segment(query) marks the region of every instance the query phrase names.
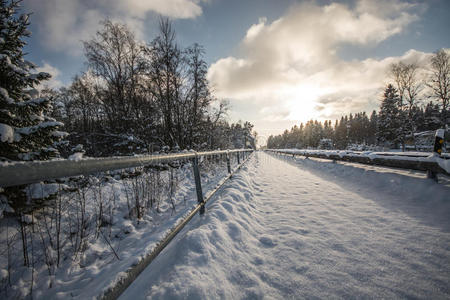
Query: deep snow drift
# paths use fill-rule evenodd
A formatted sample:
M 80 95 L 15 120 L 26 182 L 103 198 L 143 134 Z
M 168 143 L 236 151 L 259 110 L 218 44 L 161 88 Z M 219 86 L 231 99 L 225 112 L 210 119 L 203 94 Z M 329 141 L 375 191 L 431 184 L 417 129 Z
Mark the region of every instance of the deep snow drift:
M 365 297 L 396 298 L 401 297 L 450 298 L 450 186 L 444 182 L 437 184 L 418 172 L 402 171 L 368 166 L 360 167 L 352 165 L 297 158 L 285 158 L 260 152 L 256 154 L 210 203 L 205 216 L 197 216 L 123 294 L 121 299 L 162 298 L 278 298 L 358 298 Z

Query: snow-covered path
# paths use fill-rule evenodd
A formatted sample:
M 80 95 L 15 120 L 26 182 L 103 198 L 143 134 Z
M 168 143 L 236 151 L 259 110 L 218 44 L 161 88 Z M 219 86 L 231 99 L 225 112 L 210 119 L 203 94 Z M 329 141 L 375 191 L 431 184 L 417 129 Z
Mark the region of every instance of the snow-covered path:
M 422 179 L 402 179 L 402 175 L 376 174 L 379 178 L 393 178 L 418 187 L 431 185 L 435 192 L 431 199 L 416 199 L 418 190 L 398 188 L 400 195 L 394 196 L 388 185 L 385 192 L 369 184 L 357 189 L 341 183 L 347 178 L 332 180 L 334 172 L 343 172 L 349 167 L 327 164 L 332 171 L 324 170 L 320 177 L 310 171 L 311 164 L 321 164 L 317 162 L 292 163 L 263 153 L 257 153 L 211 202 L 205 215 L 196 217 L 124 293 L 121 299 L 160 298 L 188 298 L 192 299 L 217 298 L 237 299 L 246 298 L 359 298 L 363 297 L 392 298 L 418 297 L 423 298 L 450 298 L 450 212 L 447 198 L 450 187 Z M 374 175 L 367 171 L 356 170 L 349 175 L 361 174 Z

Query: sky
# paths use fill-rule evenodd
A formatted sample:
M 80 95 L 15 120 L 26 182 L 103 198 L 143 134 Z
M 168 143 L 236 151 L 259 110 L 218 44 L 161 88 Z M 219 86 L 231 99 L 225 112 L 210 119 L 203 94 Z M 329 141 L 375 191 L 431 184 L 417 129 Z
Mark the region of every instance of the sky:
M 48 85 L 55 88 L 70 84 L 72 78 L 86 69 L 82 43 L 92 38 L 101 27 L 100 22 L 106 18 L 127 24 L 140 40 L 149 42 L 157 35 L 159 15 L 170 17 L 173 22 L 179 44 L 185 47 L 197 42 L 206 49 L 205 59 L 209 66 L 208 79 L 217 98 L 230 101 L 229 121 L 245 120 L 253 123 L 262 143 L 270 134 L 278 134 L 296 124 L 310 120 L 338 119 L 345 114 L 379 109 L 383 87 L 390 81 L 387 72 L 389 64 L 400 61 L 426 66 L 433 52 L 442 48 L 450 48 L 450 0 L 413 1 L 391 0 L 302 1 L 298 0 L 23 0 L 24 12 L 32 12 L 30 28 L 33 34 L 26 48 L 27 58 L 39 66 L 39 70 L 54 75 Z

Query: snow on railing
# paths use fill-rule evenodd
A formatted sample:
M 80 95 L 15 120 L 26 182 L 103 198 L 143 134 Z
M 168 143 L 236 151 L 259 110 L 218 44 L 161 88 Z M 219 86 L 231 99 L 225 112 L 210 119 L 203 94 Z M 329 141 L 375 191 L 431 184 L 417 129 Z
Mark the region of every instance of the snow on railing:
M 270 149 L 268 151 L 280 154 L 285 154 L 295 156 L 301 156 L 326 159 L 330 159 L 336 161 L 342 161 L 373 165 L 425 171 L 428 173 L 428 177 L 435 178 L 435 175 L 439 173 L 443 174 L 450 175 L 450 160 L 446 155 L 441 156 L 436 153 L 419 153 L 397 152 L 360 152 L 350 151 L 328 150 L 310 150 L 288 149 Z
M 450 175 L 450 156 L 441 152 L 444 145 L 445 133 L 445 129 L 438 129 L 435 134 L 434 148 L 432 153 L 408 152 L 364 152 L 329 150 L 309 150 L 287 149 L 269 149 L 268 151 L 281 154 L 296 155 L 311 157 L 344 161 L 365 164 L 408 169 L 423 171 L 427 171 L 427 177 L 437 181 L 437 173 Z
M 120 157 L 92 158 L 77 159 L 73 160 L 69 159 L 65 159 L 46 161 L 18 162 L 0 164 L 0 187 L 7 187 L 33 183 L 60 178 L 91 174 L 96 173 L 121 169 L 130 168 L 179 160 L 193 159 L 197 157 L 205 157 L 217 155 L 228 155 L 235 154 L 239 157 L 240 154 L 254 151 L 251 149 L 236 149 L 234 150 L 226 150 L 202 152 L 192 152 L 171 154 L 159 155 L 143 155 Z

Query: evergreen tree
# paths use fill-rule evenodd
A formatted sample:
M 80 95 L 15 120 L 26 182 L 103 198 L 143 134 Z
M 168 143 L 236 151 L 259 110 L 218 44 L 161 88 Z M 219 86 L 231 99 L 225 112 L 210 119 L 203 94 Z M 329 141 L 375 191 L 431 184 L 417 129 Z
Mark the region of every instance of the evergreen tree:
M 347 122 L 348 120 L 346 115 L 345 118 L 341 116 L 341 119 L 339 123 L 335 129 L 335 137 L 334 142 L 336 149 L 345 149 L 347 146 L 348 141 L 347 138 Z
M 424 116 L 424 111 L 422 107 L 416 107 L 414 113 L 414 123 L 416 124 L 418 133 L 419 132 L 422 131 L 425 131 Z
M 399 115 L 400 113 L 398 105 L 399 101 L 399 97 L 395 88 L 390 84 L 386 88 L 384 93 L 384 97 L 382 101 L 379 114 L 378 127 L 378 138 L 380 142 L 394 143 L 396 146 L 399 141 L 399 128 L 401 127 L 399 123 Z
M 360 123 L 359 121 L 359 129 L 358 134 L 360 143 L 369 144 L 369 131 L 370 123 L 369 118 L 368 118 L 366 113 L 364 112 L 363 112 L 359 114 Z
M 18 14 L 20 1 L 10 0 L 0 0 L 0 112 L 0 160 L 43 160 L 58 156 L 57 143 L 65 134 L 56 130 L 63 124 L 47 116 L 50 112 L 52 99 L 45 97 L 38 97 L 39 93 L 35 88 L 41 81 L 49 79 L 50 75 L 42 72 L 38 73 L 33 72 L 37 66 L 24 59 L 23 47 L 27 43 L 22 39 L 31 35 L 27 28 L 29 24 L 29 14 Z
M 376 111 L 374 109 L 370 117 L 368 130 L 367 137 L 367 143 L 371 145 L 375 145 L 377 140 L 377 136 L 378 120 L 378 116 Z
M 29 24 L 29 14 L 18 14 L 20 1 L 12 0 L 0 0 L 0 161 L 16 161 L 45 160 L 60 156 L 57 148 L 62 137 L 68 134 L 57 130 L 62 124 L 49 116 L 52 110 L 52 98 L 44 96 L 39 97 L 39 93 L 35 88 L 41 81 L 49 79 L 50 75 L 42 72 L 36 73 L 34 64 L 24 59 L 23 47 L 27 43 L 22 39 L 31 35 L 27 28 Z M 27 193 L 24 186 L 16 186 L 3 189 L 0 197 L 5 196 L 8 202 L 14 209 L 17 214 L 33 209 L 33 203 L 27 202 Z
M 434 101 L 430 101 L 426 106 L 425 108 L 424 115 L 424 126 L 425 130 L 435 130 L 441 127 L 440 109 L 438 104 L 433 102 Z
M 323 137 L 327 139 L 332 139 L 333 137 L 333 130 L 331 120 L 326 120 L 324 123 L 323 133 Z

